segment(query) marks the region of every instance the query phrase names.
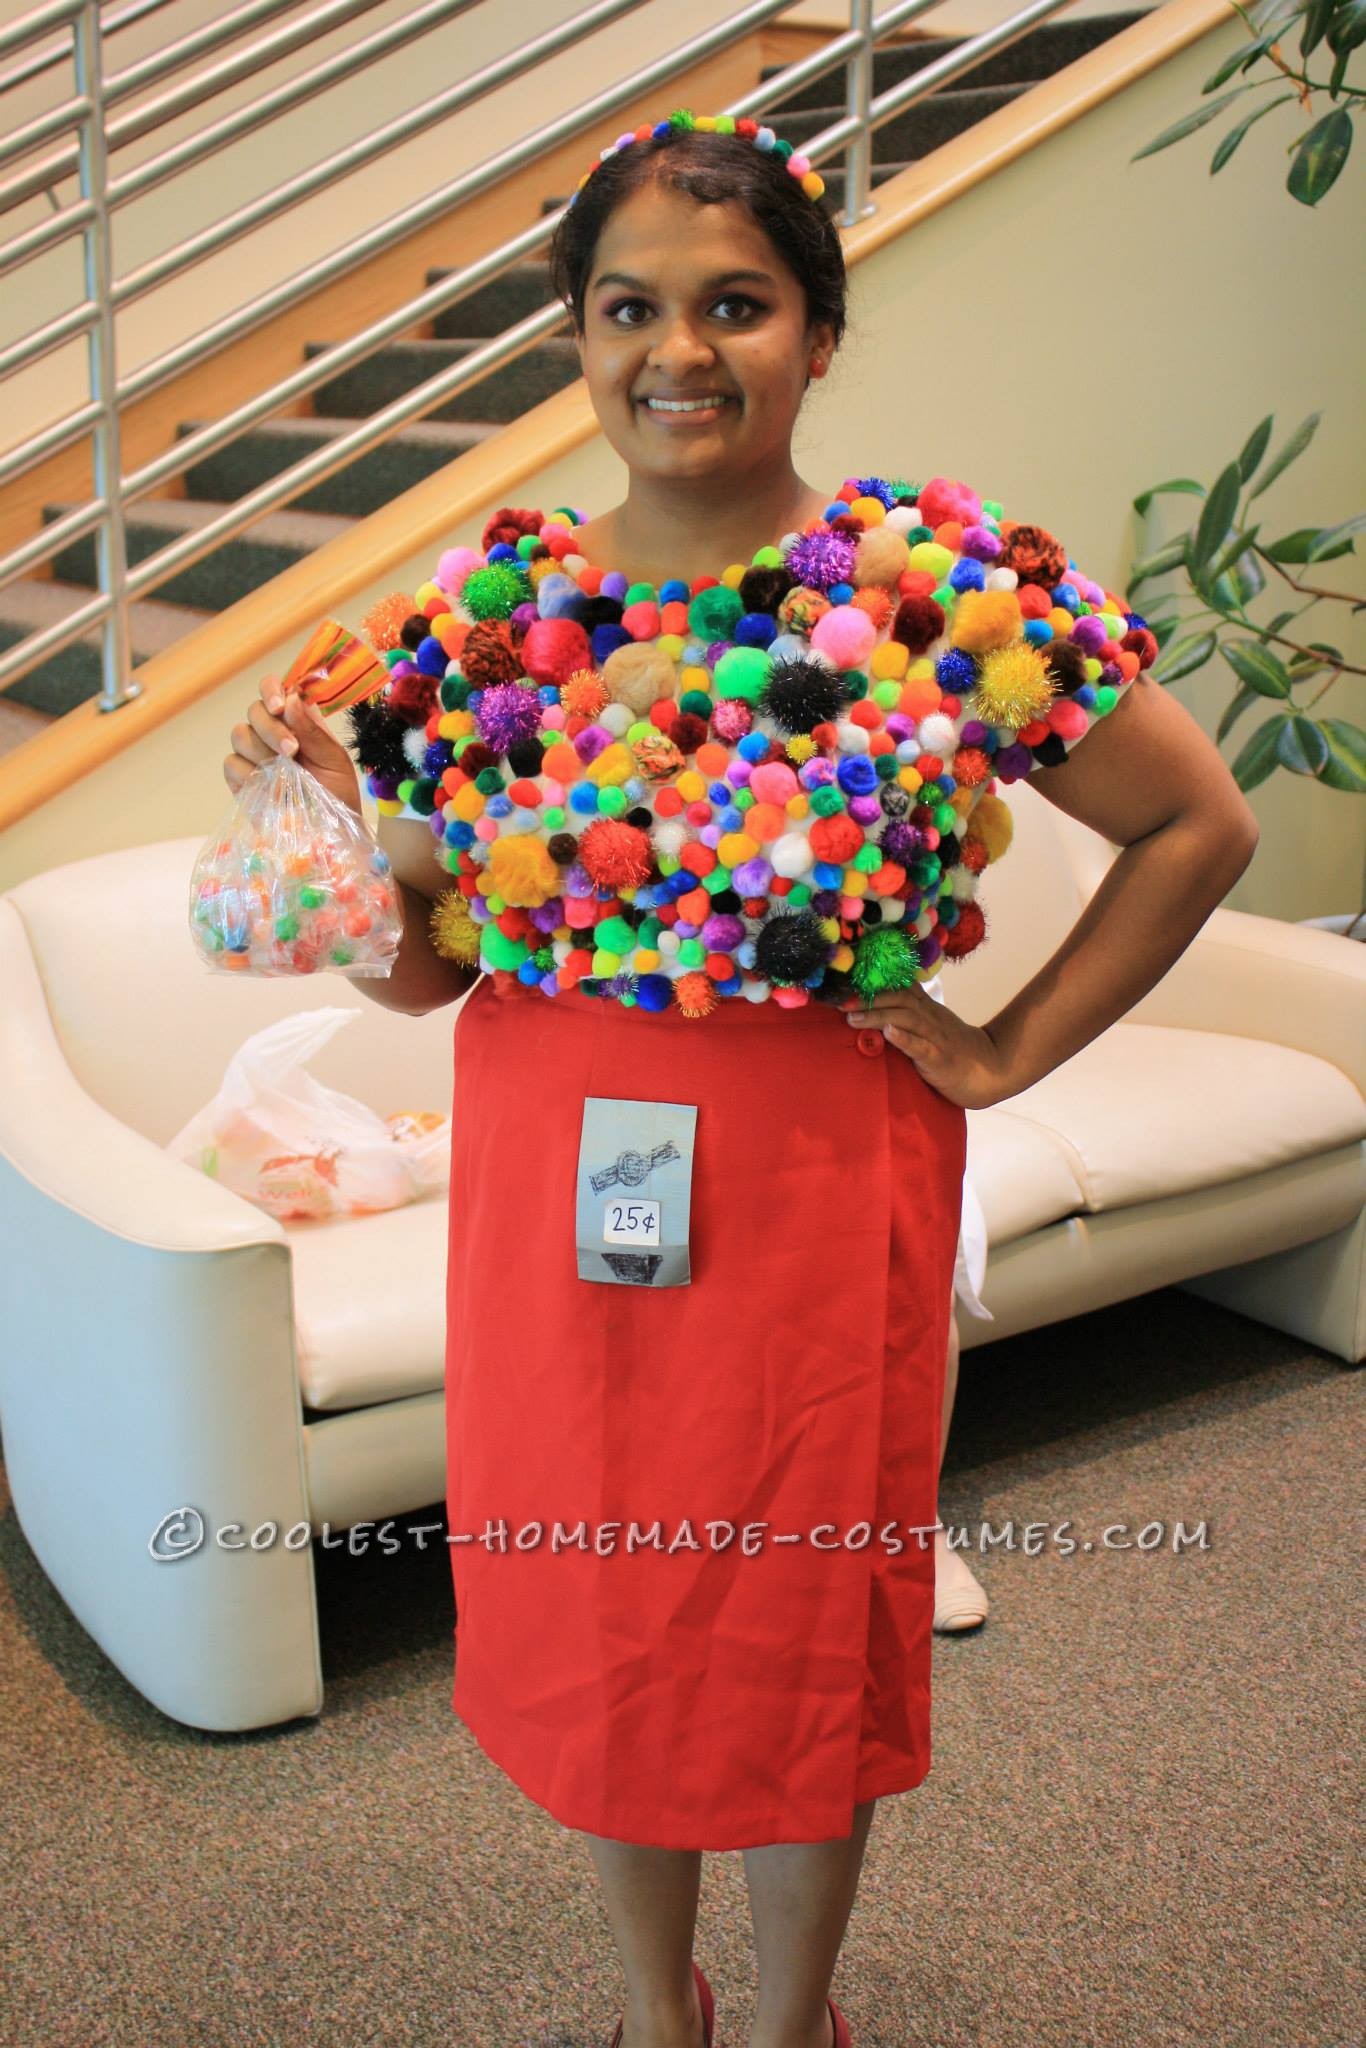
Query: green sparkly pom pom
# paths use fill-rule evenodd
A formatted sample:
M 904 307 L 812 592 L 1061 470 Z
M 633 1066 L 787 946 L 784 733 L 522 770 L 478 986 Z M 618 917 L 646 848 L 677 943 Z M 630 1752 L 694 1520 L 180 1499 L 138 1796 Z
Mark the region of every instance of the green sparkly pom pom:
M 913 984 L 919 965 L 918 946 L 900 925 L 884 925 L 866 932 L 856 945 L 850 976 L 860 995 L 868 999 L 885 990 L 905 988 Z
M 696 123 L 695 115 L 690 109 L 680 108 L 670 113 L 667 118 L 670 126 L 676 129 L 687 131 L 695 129 Z
M 533 594 L 530 580 L 522 566 L 505 560 L 474 569 L 466 579 L 460 593 L 460 602 L 471 618 L 478 622 L 509 618 L 518 605 L 530 600 Z

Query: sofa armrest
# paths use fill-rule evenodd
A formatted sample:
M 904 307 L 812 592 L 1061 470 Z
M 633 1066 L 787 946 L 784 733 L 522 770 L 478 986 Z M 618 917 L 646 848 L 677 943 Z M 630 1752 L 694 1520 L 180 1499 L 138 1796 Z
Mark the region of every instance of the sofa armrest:
M 1166 975 L 1128 1014 L 1127 1021 L 1220 1032 L 1276 1043 L 1319 1056 L 1342 1070 L 1366 1094 L 1366 946 L 1331 932 L 1219 907 Z
M 17 910 L 0 898 L 0 953 L 7 993 L 0 1011 L 0 1070 L 8 1079 L 0 1095 L 0 1157 L 42 1194 L 102 1229 L 151 1249 L 206 1253 L 287 1241 L 280 1222 L 170 1154 L 108 1112 L 90 1096 L 73 1075 L 56 1034 L 38 972 Z

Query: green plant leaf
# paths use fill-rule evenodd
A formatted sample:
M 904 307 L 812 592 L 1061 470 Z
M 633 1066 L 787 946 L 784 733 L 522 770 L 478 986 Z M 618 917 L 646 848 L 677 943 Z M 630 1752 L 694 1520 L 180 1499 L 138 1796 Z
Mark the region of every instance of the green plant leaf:
M 1218 644 L 1215 634 L 1211 631 L 1184 639 L 1162 655 L 1150 671 L 1154 679 L 1162 683 L 1170 683 L 1194 672 L 1205 665 L 1215 651 Z
M 1258 641 L 1246 640 L 1232 640 L 1222 642 L 1219 650 L 1242 684 L 1264 697 L 1288 698 L 1290 691 L 1290 677 L 1284 665 L 1275 654 Z
M 1249 501 L 1262 493 L 1305 451 L 1313 437 L 1322 416 L 1317 412 L 1310 415 L 1306 419 L 1272 459 L 1253 485 L 1249 495 Z
M 1328 758 L 1318 778 L 1326 786 L 1354 793 L 1366 793 L 1366 732 L 1347 721 L 1325 718 L 1317 722 L 1327 745 Z
M 1255 552 L 1238 557 L 1227 573 L 1217 579 L 1215 587 L 1225 608 L 1244 608 L 1265 589 L 1266 579 Z
M 1266 114 L 1288 101 L 1299 97 L 1295 92 L 1287 92 L 1278 95 L 1253 111 L 1226 133 L 1217 146 L 1211 161 L 1210 170 L 1212 176 L 1224 167 L 1251 127 Z
M 1304 23 L 1299 44 L 1301 56 L 1307 58 L 1322 39 L 1327 29 L 1336 4 L 1336 0 L 1310 0 L 1305 10 Z
M 1148 619 L 1149 629 L 1153 632 L 1160 652 L 1169 644 L 1175 635 L 1181 630 L 1182 622 L 1178 616 Z
M 1251 478 L 1264 457 L 1274 423 L 1274 415 L 1268 415 L 1259 424 L 1248 438 L 1239 456 L 1238 463 L 1241 479 L 1245 483 Z
M 1327 559 L 1353 550 L 1353 535 L 1366 529 L 1366 513 L 1362 513 L 1316 535 L 1304 560 L 1311 562 Z
M 1246 793 L 1266 779 L 1274 770 L 1277 764 L 1277 741 L 1280 729 L 1285 721 L 1284 714 L 1277 714 L 1256 729 L 1233 762 L 1231 771 L 1239 787 Z
M 1277 735 L 1276 752 L 1279 762 L 1294 773 L 1317 777 L 1328 762 L 1328 744 L 1316 721 L 1304 714 L 1298 713 L 1285 719 Z
M 1246 85 L 1233 89 L 1178 121 L 1134 154 L 1130 161 L 1135 162 L 1179 142 L 1206 124 L 1251 87 Z
M 1146 580 L 1180 566 L 1185 562 L 1186 536 L 1182 536 L 1150 554 L 1135 561 L 1132 565 L 1128 581 L 1130 591 Z
M 1133 508 L 1141 517 L 1147 513 L 1154 498 L 1162 494 L 1179 493 L 1204 497 L 1205 487 L 1194 479 L 1182 478 L 1169 480 L 1146 490 L 1133 500 Z
M 1267 545 L 1262 551 L 1274 561 L 1283 565 L 1304 564 L 1311 560 L 1332 559 L 1353 551 L 1353 543 L 1350 538 L 1334 541 L 1331 546 L 1317 546 L 1312 556 L 1309 551 L 1312 543 L 1332 541 L 1332 530 L 1321 530 L 1306 526 Z
M 1327 41 L 1341 62 L 1366 40 L 1366 0 L 1347 0 L 1347 4 L 1339 7 L 1327 31 Z
M 1216 734 L 1216 744 L 1221 744 L 1244 711 L 1252 704 L 1261 701 L 1259 693 L 1245 686 L 1241 686 L 1224 710 L 1219 722 Z
M 1215 92 L 1232 77 L 1247 70 L 1258 58 L 1266 53 L 1277 39 L 1280 32 L 1279 26 L 1255 39 L 1250 45 L 1242 42 L 1223 60 L 1201 88 L 1202 95 Z
M 1232 570 L 1241 557 L 1256 544 L 1259 526 L 1254 526 L 1245 530 L 1235 531 L 1208 567 L 1206 573 L 1213 584 Z
M 1191 542 L 1189 558 L 1192 571 L 1204 569 L 1226 538 L 1236 512 L 1242 480 L 1237 462 L 1225 468 L 1212 488 L 1203 508 Z
M 1345 108 L 1337 108 L 1317 121 L 1300 143 L 1293 160 L 1287 182 L 1287 189 L 1298 202 L 1312 208 L 1317 205 L 1331 188 L 1346 162 L 1353 139 L 1352 117 Z

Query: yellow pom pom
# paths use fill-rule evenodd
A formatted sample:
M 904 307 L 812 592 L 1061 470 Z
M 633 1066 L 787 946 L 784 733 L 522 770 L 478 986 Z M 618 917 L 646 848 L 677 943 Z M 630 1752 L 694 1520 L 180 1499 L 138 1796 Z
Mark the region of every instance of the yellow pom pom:
M 747 571 L 746 566 L 742 564 L 731 564 L 722 573 L 720 581 L 725 586 L 737 590 Z
M 821 919 L 819 928 L 822 936 L 828 942 L 834 943 L 840 939 L 840 929 L 839 920 L 835 918 Z
M 853 947 L 847 943 L 843 943 L 837 947 L 830 961 L 831 968 L 840 972 L 847 972 L 852 966 L 855 957 Z
M 719 859 L 724 866 L 733 868 L 757 857 L 760 851 L 760 843 L 744 832 L 722 834 L 716 850 Z
M 544 523 L 559 525 L 572 530 L 575 522 L 567 512 L 556 510 L 547 515 Z
M 804 819 L 810 812 L 810 795 L 803 790 L 787 799 L 784 808 L 786 815 L 796 820 Z
M 1023 621 L 1017 597 L 1012 590 L 979 591 L 967 590 L 960 593 L 953 611 L 951 634 L 952 645 L 973 654 L 1006 647 L 1021 636 Z
M 869 672 L 874 680 L 900 680 L 905 674 L 909 658 L 909 650 L 900 642 L 889 640 L 874 648 L 869 663 Z
M 1041 653 L 1026 642 L 992 649 L 983 660 L 973 701 L 974 715 L 985 724 L 1017 731 L 1044 713 L 1056 692 L 1056 686 Z
M 477 964 L 480 950 L 480 929 L 470 913 L 466 898 L 457 888 L 444 892 L 437 898 L 430 916 L 430 931 L 433 948 L 441 955 L 465 965 Z
M 680 692 L 699 691 L 710 693 L 712 685 L 711 672 L 702 666 L 686 666 L 680 672 Z
M 881 499 L 870 496 L 855 497 L 848 507 L 849 514 L 862 520 L 866 526 L 874 526 L 882 524 L 886 515 L 886 509 Z
M 992 793 L 982 793 L 970 814 L 970 834 L 980 839 L 986 848 L 990 861 L 994 861 L 1002 857 L 1011 844 L 1013 832 L 1013 817 L 1007 802 Z
M 404 807 L 403 803 L 396 799 L 376 799 L 377 812 L 381 815 L 397 815 L 401 813 Z
M 815 200 L 823 196 L 826 188 L 823 178 L 816 171 L 808 171 L 800 180 L 801 188 L 808 198 Z
M 654 972 L 661 964 L 662 956 L 656 949 L 640 948 L 632 957 L 631 966 L 633 971 L 639 973 Z
M 457 820 L 464 823 L 475 823 L 483 814 L 488 799 L 476 786 L 473 781 L 469 781 L 456 790 L 452 798 L 452 806 Z
M 619 786 L 636 774 L 636 761 L 630 750 L 624 743 L 617 741 L 607 747 L 584 768 L 585 777 L 600 787 L 606 785 Z
M 527 908 L 539 906 L 560 892 L 561 874 L 544 841 L 535 833 L 521 833 L 497 838 L 491 843 L 485 873 L 487 882 L 507 904 Z
M 675 786 L 685 803 L 698 801 L 705 795 L 708 786 L 706 778 L 695 769 L 690 769 L 677 777 Z
M 700 115 L 695 117 L 694 126 L 699 132 L 715 132 L 717 117 Z
M 799 765 L 809 760 L 816 751 L 816 744 L 808 734 L 797 734 L 788 738 L 785 744 L 785 752 L 789 760 Z

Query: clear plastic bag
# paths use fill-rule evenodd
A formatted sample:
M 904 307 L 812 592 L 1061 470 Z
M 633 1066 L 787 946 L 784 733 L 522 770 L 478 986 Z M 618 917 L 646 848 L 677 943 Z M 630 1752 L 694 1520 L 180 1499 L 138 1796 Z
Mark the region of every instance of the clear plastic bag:
M 323 1220 L 396 1208 L 450 1182 L 450 1120 L 433 1112 L 399 1111 L 384 1119 L 352 1097 L 323 1085 L 306 1071 L 307 1063 L 343 1025 L 355 1021 L 356 1010 L 328 1006 L 287 1017 L 248 1038 L 230 1061 L 217 1095 L 168 1143 L 167 1151 L 283 1221 Z
M 363 820 L 294 760 L 282 753 L 249 776 L 221 829 L 206 841 L 197 858 L 190 885 L 189 922 L 194 945 L 211 970 L 279 977 L 332 970 L 350 978 L 390 975 L 402 936 L 402 907 L 388 856 L 378 847 Z

